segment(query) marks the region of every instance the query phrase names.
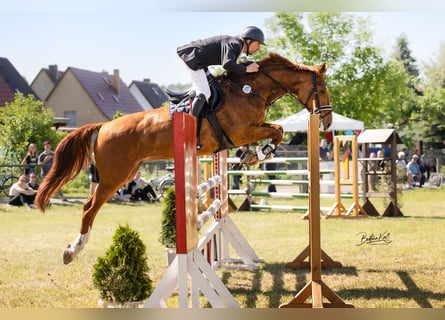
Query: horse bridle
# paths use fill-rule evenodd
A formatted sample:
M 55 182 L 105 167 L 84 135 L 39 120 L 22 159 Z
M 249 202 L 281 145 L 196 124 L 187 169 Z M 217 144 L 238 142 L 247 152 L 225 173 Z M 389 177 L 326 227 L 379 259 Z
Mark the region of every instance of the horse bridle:
M 281 89 L 285 91 L 287 95 L 291 96 L 293 99 L 299 103 L 310 112 L 312 113 L 320 114 L 320 118 L 321 120 L 325 117 L 330 113 L 331 113 L 333 109 L 331 105 L 327 105 L 321 106 L 319 101 L 318 86 L 326 86 L 326 82 L 317 82 L 317 77 L 315 72 L 311 71 L 312 77 L 312 89 L 311 93 L 315 95 L 316 104 L 316 108 L 312 110 L 308 107 L 308 103 L 311 96 L 311 94 L 309 94 L 307 99 L 305 103 L 302 102 L 299 97 L 294 94 L 291 90 L 287 88 L 281 83 L 263 70 L 259 69 L 259 71 L 272 81 Z M 320 113 L 324 111 L 328 111 L 324 116 Z M 268 103 L 269 105 L 273 103 L 273 102 Z

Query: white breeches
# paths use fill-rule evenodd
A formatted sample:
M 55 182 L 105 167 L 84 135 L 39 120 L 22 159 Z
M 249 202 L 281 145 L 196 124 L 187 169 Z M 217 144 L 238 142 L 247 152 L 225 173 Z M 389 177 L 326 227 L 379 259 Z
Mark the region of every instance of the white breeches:
M 208 102 L 209 99 L 211 94 L 210 89 L 205 72 L 203 69 L 196 70 L 196 71 L 191 69 L 186 65 L 185 65 L 190 75 L 192 83 L 192 85 L 196 92 L 196 96 L 203 93 L 206 98 Z

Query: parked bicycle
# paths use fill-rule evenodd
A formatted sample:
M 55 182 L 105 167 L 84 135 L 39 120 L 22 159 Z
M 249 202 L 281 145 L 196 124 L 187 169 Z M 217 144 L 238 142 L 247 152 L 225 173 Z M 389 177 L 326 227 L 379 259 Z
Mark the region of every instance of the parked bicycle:
M 13 184 L 18 180 L 18 177 L 15 176 L 7 173 L 5 169 L 2 170 L 2 175 L 0 179 L 0 191 L 7 197 L 9 197 L 9 192 L 12 185 Z
M 175 186 L 175 178 L 173 173 L 174 171 L 174 167 L 168 167 L 165 169 L 169 172 L 168 173 L 161 177 L 155 177 L 150 179 L 149 181 L 151 185 L 157 190 L 163 198 L 165 194 L 168 189 L 176 187 Z

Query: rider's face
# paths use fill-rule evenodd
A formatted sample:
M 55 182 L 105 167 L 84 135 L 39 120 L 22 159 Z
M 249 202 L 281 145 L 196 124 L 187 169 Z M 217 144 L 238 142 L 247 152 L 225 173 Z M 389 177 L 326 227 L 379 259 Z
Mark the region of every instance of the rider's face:
M 247 55 L 251 55 L 258 51 L 261 45 L 262 44 L 257 41 L 253 41 L 249 39 L 250 40 L 246 40 L 246 41 L 243 48 L 243 52 L 247 54 Z
M 252 41 L 250 44 L 249 48 L 250 54 L 253 54 L 259 50 L 261 46 L 261 43 L 257 41 Z

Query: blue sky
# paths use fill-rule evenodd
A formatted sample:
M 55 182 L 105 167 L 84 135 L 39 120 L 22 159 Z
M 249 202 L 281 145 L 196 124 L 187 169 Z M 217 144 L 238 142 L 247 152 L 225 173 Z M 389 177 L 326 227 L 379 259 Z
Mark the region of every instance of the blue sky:
M 30 83 L 41 68 L 56 63 L 61 71 L 70 66 L 99 72 L 104 70 L 112 73 L 113 69 L 119 69 L 121 76 L 125 83 L 146 78 L 163 85 L 189 82 L 183 66 L 176 54 L 176 47 L 195 39 L 220 34 L 239 34 L 246 25 L 264 26 L 265 19 L 273 16 L 273 12 L 192 12 L 161 10 L 148 10 L 146 6 L 139 10 L 119 10 L 105 6 L 105 2 L 101 0 L 86 9 L 74 10 L 71 6 L 41 8 L 32 1 L 18 0 L 28 4 L 22 8 L 10 5 L 0 9 L 0 29 L 9 31 L 2 34 L 2 44 L 0 48 L 0 56 L 8 58 Z M 427 60 L 439 52 L 440 43 L 445 41 L 445 11 L 410 11 L 372 12 L 355 13 L 371 17 L 376 43 L 391 53 L 395 44 L 395 40 L 402 32 L 406 34 L 414 57 L 419 61 Z

